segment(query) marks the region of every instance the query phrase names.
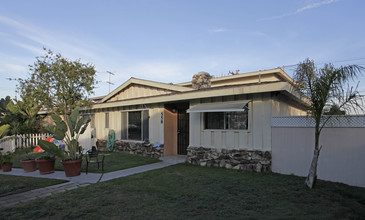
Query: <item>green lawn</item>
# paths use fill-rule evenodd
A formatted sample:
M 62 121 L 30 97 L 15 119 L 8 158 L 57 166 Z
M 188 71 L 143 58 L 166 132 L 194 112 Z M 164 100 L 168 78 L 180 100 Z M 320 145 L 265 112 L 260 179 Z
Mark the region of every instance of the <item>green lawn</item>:
M 32 202 L 21 204 L 8 208 L 0 208 L 0 212 L 3 219 L 24 219 L 28 218 L 55 219 L 204 219 L 363 219 L 365 215 L 365 189 L 356 187 L 322 181 L 318 181 L 317 188 L 310 190 L 304 186 L 304 178 L 274 174 L 262 174 L 250 172 L 241 172 L 219 168 L 210 168 L 183 164 L 182 164 L 100 183 L 55 195 Z
M 158 159 L 129 154 L 117 152 L 105 152 L 104 167 L 104 172 L 108 172 L 125 169 L 138 166 L 159 162 L 160 160 Z M 13 167 L 22 168 L 20 161 L 22 159 L 26 156 L 25 150 L 19 150 L 13 158 Z M 97 168 L 97 164 L 90 164 L 88 172 L 102 173 L 101 166 L 99 170 Z M 63 170 L 63 167 L 58 158 L 55 163 L 55 170 Z M 82 167 L 82 172 L 86 172 L 86 159 L 84 156 Z M 40 153 L 30 153 L 29 155 L 33 158 L 39 157 Z
M 41 188 L 52 185 L 60 184 L 68 181 L 63 180 L 49 179 L 40 178 L 26 177 L 7 175 L 0 175 L 0 197 L 12 194 L 15 194 L 35 189 Z

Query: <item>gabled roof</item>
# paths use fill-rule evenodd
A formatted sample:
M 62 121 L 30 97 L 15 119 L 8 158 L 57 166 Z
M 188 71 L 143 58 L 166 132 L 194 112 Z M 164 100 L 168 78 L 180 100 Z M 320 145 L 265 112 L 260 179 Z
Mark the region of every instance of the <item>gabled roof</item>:
M 219 97 L 235 95 L 247 94 L 264 93 L 271 92 L 280 91 L 299 103 L 303 105 L 306 103 L 303 98 L 293 87 L 290 83 L 286 82 L 267 82 L 263 83 L 255 83 L 251 84 L 235 85 L 216 87 L 198 90 L 193 89 L 189 91 L 146 97 L 141 97 L 133 99 L 119 101 L 100 103 L 92 105 L 91 109 L 111 108 L 125 106 L 145 104 L 162 103 L 174 102 L 181 101 L 204 98 L 215 97 Z
M 174 92 L 183 92 L 190 91 L 194 90 L 194 89 L 177 85 L 164 83 L 151 81 L 149 80 L 145 80 L 132 77 L 131 78 L 114 90 L 102 99 L 99 103 L 103 103 L 110 99 L 111 98 L 116 95 L 124 89 L 133 84 L 141 85 L 143 86 L 150 87 L 167 90 Z
M 212 87 L 204 89 L 195 89 L 191 88 L 191 82 L 176 84 L 169 84 L 134 78 L 131 78 L 109 94 L 100 101 L 92 105 L 92 109 L 111 108 L 132 105 L 173 102 L 212 97 L 219 97 L 235 95 L 272 92 L 279 91 L 287 95 L 287 97 L 303 105 L 309 102 L 306 98 L 301 96 L 294 88 L 294 80 L 289 76 L 280 68 L 275 69 L 267 70 L 229 76 L 213 78 L 212 81 Z M 161 90 L 161 92 L 152 91 L 149 95 L 145 95 L 143 88 L 150 90 Z M 138 96 L 129 96 L 130 94 L 134 94 L 136 92 Z M 213 86 L 214 81 L 218 82 Z M 138 91 L 142 91 L 139 95 Z

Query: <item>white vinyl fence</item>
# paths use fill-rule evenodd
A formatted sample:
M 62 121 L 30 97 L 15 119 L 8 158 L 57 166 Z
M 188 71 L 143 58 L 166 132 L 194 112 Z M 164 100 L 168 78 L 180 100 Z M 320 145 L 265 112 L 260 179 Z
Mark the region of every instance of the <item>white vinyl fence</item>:
M 42 134 L 28 134 L 12 136 L 4 137 L 2 140 L 4 141 L 0 143 L 0 148 L 3 148 L 2 153 L 6 153 L 7 151 L 14 152 L 15 149 L 17 148 L 24 147 L 22 148 L 27 147 L 38 146 L 38 142 L 40 139 L 44 139 L 50 135 L 46 133 Z
M 320 153 L 318 164 L 318 179 L 327 180 L 334 182 L 339 182 L 355 186 L 365 187 L 365 116 L 360 116 L 344 116 L 332 118 L 322 131 L 320 138 L 320 143 L 323 147 Z M 313 118 L 304 116 L 290 116 L 286 117 L 272 117 L 272 171 L 283 174 L 291 174 L 299 176 L 307 176 L 314 151 L 314 123 Z
M 4 137 L 4 138 L 0 140 L 0 148 L 3 148 L 2 153 L 6 153 L 7 151 L 14 152 L 16 148 L 23 147 L 33 147 L 38 146 L 38 142 L 39 140 L 43 140 L 47 137 L 51 135 L 47 133 L 42 133 L 44 134 L 27 134 L 12 136 Z M 83 135 L 80 135 L 79 140 L 80 146 L 82 146 L 85 151 L 90 150 L 92 146 L 96 146 L 96 140 L 95 135 L 92 135 L 93 129 L 88 126 L 88 127 Z

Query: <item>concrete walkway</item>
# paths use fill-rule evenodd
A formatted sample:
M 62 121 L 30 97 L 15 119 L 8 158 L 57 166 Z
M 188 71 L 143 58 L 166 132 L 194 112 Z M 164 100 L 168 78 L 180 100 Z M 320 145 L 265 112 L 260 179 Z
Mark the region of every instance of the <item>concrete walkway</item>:
M 75 189 L 81 187 L 87 186 L 94 183 L 101 182 L 123 177 L 148 171 L 163 168 L 172 165 L 185 162 L 186 158 L 185 156 L 171 156 L 160 158 L 162 162 L 155 163 L 112 172 L 102 174 L 98 173 L 87 173 L 89 174 L 82 173 L 78 176 L 74 177 L 66 177 L 64 171 L 55 171 L 54 173 L 45 175 L 40 175 L 38 171 L 27 173 L 24 172 L 23 169 L 13 168 L 11 172 L 6 172 L 0 171 L 0 175 L 2 174 L 20 176 L 25 176 L 42 178 L 59 179 L 66 180 L 70 182 L 50 186 L 21 193 L 0 197 L 0 207 L 6 207 L 14 205 L 18 203 L 27 201 L 52 195 L 57 193 Z

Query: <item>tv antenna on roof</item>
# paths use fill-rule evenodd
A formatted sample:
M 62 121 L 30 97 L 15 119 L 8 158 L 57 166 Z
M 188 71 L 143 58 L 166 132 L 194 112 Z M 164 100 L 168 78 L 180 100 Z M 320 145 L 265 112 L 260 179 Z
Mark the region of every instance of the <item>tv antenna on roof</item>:
M 110 85 L 114 85 L 115 84 L 111 82 L 111 75 L 115 75 L 115 74 L 109 71 L 105 71 L 109 74 L 109 81 L 106 82 L 109 84 L 109 94 L 110 92 Z

